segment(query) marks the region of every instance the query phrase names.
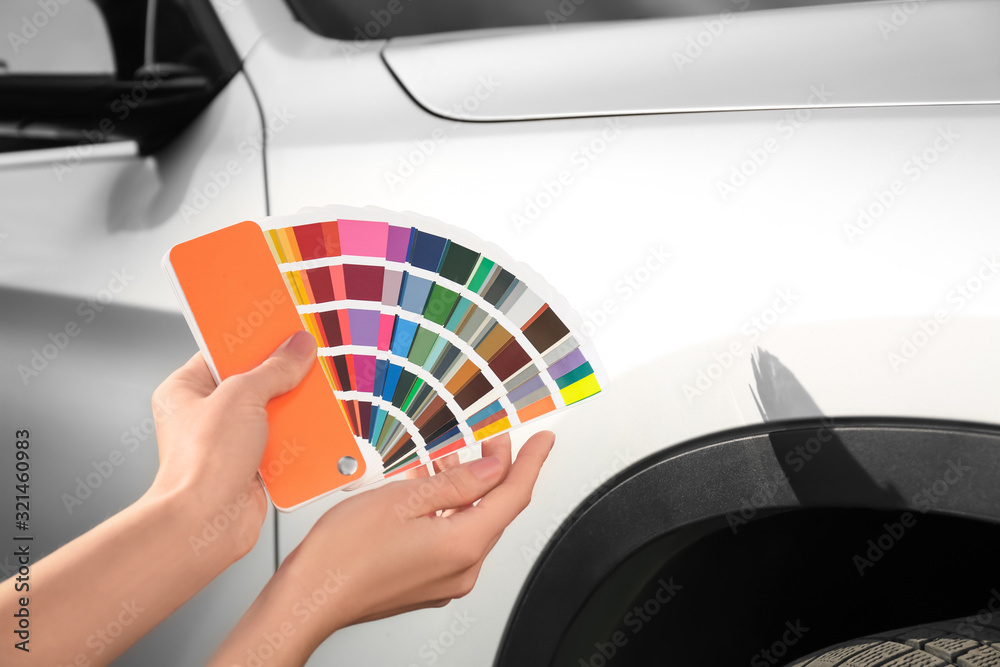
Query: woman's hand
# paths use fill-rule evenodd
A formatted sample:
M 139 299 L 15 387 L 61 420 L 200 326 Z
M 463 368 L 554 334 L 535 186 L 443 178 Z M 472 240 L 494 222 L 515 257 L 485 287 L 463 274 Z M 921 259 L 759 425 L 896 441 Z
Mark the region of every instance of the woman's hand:
M 295 387 L 316 361 L 314 339 L 306 332 L 297 333 L 257 368 L 216 385 L 201 355 L 196 355 L 156 390 L 153 403 L 161 465 L 151 488 L 138 501 L 33 565 L 30 588 L 33 640 L 29 654 L 15 649 L 12 641 L 0 645 L 0 665 L 107 665 L 254 546 L 266 512 L 265 495 L 255 476 L 267 439 L 266 405 L 269 399 Z M 0 587 L 0 615 L 11 619 L 20 602 L 11 581 Z M 205 524 L 212 522 L 225 511 L 228 526 L 207 540 L 202 539 Z
M 391 483 L 345 500 L 322 516 L 299 546 L 287 558 L 210 664 L 218 666 L 244 664 L 249 652 L 267 651 L 270 665 L 303 665 L 318 645 L 338 628 L 425 607 L 440 606 L 471 591 L 486 557 L 508 524 L 527 506 L 540 469 L 555 439 L 551 432 L 540 432 L 528 439 L 512 466 L 510 440 L 506 434 L 483 443 L 483 458 L 463 465 L 444 465 L 441 474 Z M 281 635 L 281 647 L 261 646 L 261 637 Z
M 160 460 L 157 476 L 147 495 L 183 493 L 190 501 L 215 515 L 230 508 L 225 538 L 218 543 L 231 550 L 233 560 L 246 554 L 255 544 L 267 511 L 267 499 L 257 476 L 268 433 L 266 406 L 269 400 L 289 391 L 299 384 L 316 361 L 316 344 L 309 332 L 301 331 L 293 335 L 259 366 L 245 373 L 228 378 L 217 386 L 201 353 L 197 354 L 165 380 L 153 394 L 153 406 Z M 238 508 L 238 517 L 232 519 L 233 507 Z M 215 548 L 215 542 L 205 548 Z

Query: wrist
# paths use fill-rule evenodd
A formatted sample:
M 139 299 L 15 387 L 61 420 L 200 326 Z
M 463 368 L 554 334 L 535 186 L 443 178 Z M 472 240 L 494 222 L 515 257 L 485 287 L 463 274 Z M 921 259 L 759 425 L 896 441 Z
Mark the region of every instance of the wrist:
M 260 528 L 260 521 L 254 529 L 247 525 L 253 513 L 246 508 L 252 507 L 252 502 L 248 501 L 238 504 L 235 499 L 228 503 L 212 502 L 195 489 L 185 485 L 168 485 L 158 484 L 158 479 L 137 503 L 148 511 L 163 517 L 162 525 L 170 526 L 174 541 L 184 546 L 182 552 L 185 556 L 190 555 L 195 566 L 213 577 L 220 573 L 247 553 L 256 541 Z
M 272 580 L 276 587 L 284 593 L 286 609 L 290 611 L 302 644 L 307 648 L 310 654 L 328 637 L 338 630 L 351 624 L 350 618 L 351 594 L 348 589 L 350 578 L 335 563 L 335 558 L 325 553 L 320 561 L 310 557 L 305 544 L 300 544 L 282 562 Z
M 305 664 L 316 649 L 336 629 L 329 621 L 330 605 L 335 604 L 336 600 L 323 600 L 313 596 L 314 589 L 293 564 L 298 560 L 294 550 L 268 582 L 210 662 L 208 667 L 228 667 L 247 664 L 248 657 L 255 655 L 260 659 L 262 652 L 267 652 L 266 663 L 272 667 L 298 667 Z

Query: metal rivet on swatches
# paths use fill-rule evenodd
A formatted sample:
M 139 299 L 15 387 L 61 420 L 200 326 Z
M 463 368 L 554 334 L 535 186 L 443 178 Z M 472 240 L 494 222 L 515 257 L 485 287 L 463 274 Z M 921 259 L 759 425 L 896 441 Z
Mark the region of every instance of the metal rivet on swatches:
M 348 476 L 354 474 L 358 468 L 358 464 L 355 458 L 348 456 L 343 456 L 338 463 L 338 471 L 343 475 Z

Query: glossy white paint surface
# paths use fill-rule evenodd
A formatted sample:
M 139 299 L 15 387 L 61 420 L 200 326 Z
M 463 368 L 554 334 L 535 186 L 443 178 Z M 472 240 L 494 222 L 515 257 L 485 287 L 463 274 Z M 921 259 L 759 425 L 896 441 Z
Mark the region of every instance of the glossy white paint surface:
M 445 117 L 478 120 L 498 120 L 785 107 L 978 103 L 1000 101 L 1000 44 L 995 37 L 995 26 L 1000 23 L 1000 5 L 986 0 L 958 0 L 946 2 L 864 3 L 759 11 L 737 11 L 751 4 L 734 0 L 731 11 L 700 17 L 573 25 L 557 22 L 530 30 L 498 30 L 485 37 L 475 32 L 424 36 L 393 40 L 384 51 L 385 59 L 411 95 L 428 110 Z M 455 110 L 453 99 L 480 77 L 504 84 L 504 95 L 487 108 Z M 806 92 L 820 81 L 834 93 L 828 97 Z
M 554 428 L 559 441 L 530 508 L 510 527 L 490 557 L 474 593 L 446 607 L 348 629 L 330 639 L 309 664 L 423 664 L 453 665 L 490 664 L 512 604 L 536 554 L 564 516 L 603 480 L 627 464 L 686 439 L 761 421 L 751 395 L 751 347 L 760 344 L 789 366 L 826 414 L 931 417 L 996 422 L 1000 355 L 990 343 L 1000 332 L 1000 281 L 991 280 L 1000 238 L 995 218 L 999 109 L 992 105 L 816 109 L 632 116 L 617 119 L 585 118 L 515 123 L 456 123 L 427 114 L 403 94 L 383 68 L 374 49 L 350 54 L 294 25 L 259 44 L 246 65 L 266 108 L 283 108 L 295 118 L 270 144 L 268 160 L 272 213 L 291 213 L 301 206 L 334 202 L 414 210 L 466 228 L 534 267 L 593 323 L 593 338 L 611 380 L 601 401 L 540 421 L 533 428 Z M 333 500 L 281 518 L 281 551 L 285 555 Z M 894 369 L 890 358 L 937 313 L 945 319 L 914 357 Z M 431 647 L 465 611 L 477 620 L 441 654 Z M 511 79 L 478 101 L 483 114 L 491 114 L 521 82 Z M 975 280 L 979 271 L 989 278 L 970 300 L 956 298 L 956 285 Z M 449 106 L 475 94 L 479 79 L 470 72 Z M 893 198 L 866 229 L 858 224 L 858 208 L 873 209 Z M 642 272 L 660 251 L 671 255 L 662 269 Z M 692 394 L 701 373 L 715 377 L 700 395 Z M 802 98 L 825 80 L 803 81 Z M 725 353 L 740 345 L 727 369 Z
M 182 136 L 154 157 L 138 157 L 133 143 L 91 145 L 85 142 L 73 147 L 5 154 L 0 167 L 0 221 L 7 236 L 0 248 L 0 286 L 89 299 L 106 286 L 115 269 L 135 278 L 115 297 L 115 303 L 176 312 L 176 302 L 159 265 L 161 256 L 174 244 L 243 219 L 264 214 L 263 165 L 260 148 L 263 134 L 253 98 L 245 78 L 239 74 L 196 122 Z
M 521 58 L 500 58 L 496 45 L 535 43 L 551 35 L 415 40 L 388 48 L 389 60 L 424 104 L 468 116 L 576 115 L 580 118 L 502 123 L 458 123 L 429 114 L 400 87 L 381 58 L 382 42 L 339 43 L 307 32 L 278 1 L 249 0 L 216 7 L 247 67 L 174 146 L 153 159 L 115 151 L 83 162 L 60 181 L 51 163 L 67 156 L 7 155 L 1 169 L 0 283 L 11 300 L 32 288 L 51 313 L 27 332 L 5 323 L 4 351 L 12 367 L 64 317 L 56 305 L 94 297 L 119 269 L 135 277 L 114 304 L 178 313 L 158 261 L 172 243 L 264 213 L 263 160 L 255 145 L 269 125 L 267 165 L 271 213 L 330 203 L 410 209 L 465 228 L 534 267 L 580 311 L 610 379 L 605 395 L 592 403 L 536 422 L 557 432 L 558 441 L 531 505 L 496 544 L 473 594 L 448 606 L 345 629 L 326 642 L 310 665 L 488 665 L 492 660 L 507 618 L 537 552 L 565 517 L 600 483 L 632 462 L 691 438 L 761 421 L 751 395 L 751 348 L 759 344 L 784 362 L 827 415 L 943 418 L 999 423 L 1000 283 L 992 268 L 1000 248 L 996 183 L 1000 177 L 1000 109 L 996 105 L 835 108 L 589 117 L 595 114 L 669 108 L 650 78 L 673 66 L 668 48 L 655 63 L 641 47 L 663 30 L 679 39 L 699 21 L 628 26 L 561 27 L 550 36 L 572 53 L 585 36 L 608 46 L 602 54 L 615 68 L 582 76 L 579 62 L 539 61 L 537 73 Z M 855 42 L 837 43 L 840 8 L 829 7 L 830 30 L 805 39 L 815 66 L 784 70 L 764 67 L 781 53 L 774 38 L 750 50 L 745 40 L 767 33 L 767 13 L 742 15 L 684 74 L 683 105 L 804 106 L 816 89 L 827 90 L 834 105 L 993 100 L 997 78 L 978 71 L 995 60 L 930 62 L 915 78 L 880 87 L 851 55 Z M 61 370 L 45 375 L 45 397 L 73 407 L 76 419 L 107 421 L 111 437 L 143 417 L 78 391 L 102 373 L 105 391 L 148 397 L 153 379 L 122 388 L 141 352 L 122 355 L 120 345 L 139 345 L 122 330 L 93 350 L 67 353 Z M 266 542 L 246 561 L 137 650 L 134 664 L 182 637 L 194 647 L 171 664 L 191 664 L 228 630 L 272 569 Z M 921 58 L 946 46 L 995 54 L 996 43 L 919 41 L 948 22 L 925 20 L 947 9 L 928 3 L 889 39 L 887 49 Z M 93 514 L 129 502 L 156 465 L 148 450 L 136 472 L 112 478 L 105 505 L 91 505 Z M 58 492 L 113 443 L 83 444 L 69 468 L 52 463 L 52 513 L 63 512 Z M 281 555 L 292 549 L 333 499 L 279 518 Z M 5 417 L 25 398 L 12 374 L 3 386 Z M 186 333 L 163 345 L 166 360 L 194 351 Z M 955 11 L 996 13 L 996 3 L 954 2 Z M 894 368 L 890 353 L 903 354 L 908 339 L 916 355 Z M 60 519 L 60 537 L 86 530 L 82 524 Z M 849 10 L 874 17 L 891 4 Z M 858 223 L 859 207 L 876 215 L 865 229 Z M 491 67 L 511 67 L 490 84 Z
M 47 554 L 138 499 L 153 480 L 158 463 L 150 400 L 154 388 L 197 350 L 160 267 L 160 257 L 173 244 L 240 219 L 264 215 L 263 160 L 240 148 L 248 138 L 261 135 L 260 121 L 245 78 L 239 74 L 189 129 L 168 149 L 153 158 L 137 158 L 133 144 L 110 144 L 57 150 L 5 154 L 0 175 L 0 306 L 5 314 L 0 320 L 0 421 L 5 429 L 26 428 L 32 432 L 32 520 L 38 528 L 36 558 Z M 125 654 L 116 665 L 202 665 L 274 571 L 274 512 L 270 513 L 255 549 Z M 76 332 L 38 374 L 23 380 L 19 367 L 31 368 L 35 350 L 50 356 L 54 340 L 72 323 Z M 199 210 L 196 194 L 205 192 L 225 172 L 231 179 Z M 13 506 L 13 485 L 4 485 L 0 500 Z M 13 556 L 0 561 L 0 578 L 9 577 Z M 0 467 L 5 476 L 14 459 L 5 457 Z M 240 168 L 235 174 L 226 170 L 231 162 Z

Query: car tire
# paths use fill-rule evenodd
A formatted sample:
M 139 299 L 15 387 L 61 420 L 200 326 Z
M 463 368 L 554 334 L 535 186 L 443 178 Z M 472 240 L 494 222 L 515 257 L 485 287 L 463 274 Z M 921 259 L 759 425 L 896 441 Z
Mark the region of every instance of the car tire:
M 979 624 L 974 616 L 970 618 L 930 623 L 870 635 L 827 648 L 792 663 L 787 667 L 1000 667 L 1000 623 L 994 626 Z

